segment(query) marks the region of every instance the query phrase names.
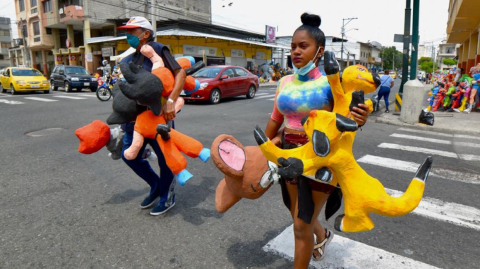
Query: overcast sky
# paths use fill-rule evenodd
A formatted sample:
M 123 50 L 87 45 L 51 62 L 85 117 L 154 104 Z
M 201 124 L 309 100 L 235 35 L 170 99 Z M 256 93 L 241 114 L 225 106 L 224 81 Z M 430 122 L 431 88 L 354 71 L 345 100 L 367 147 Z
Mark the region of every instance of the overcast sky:
M 356 17 L 357 19 L 350 22 L 346 27 L 346 35 L 348 40 L 367 42 L 368 40 L 380 42 L 384 46 L 396 45 L 401 50 L 402 44 L 393 42 L 393 34 L 403 34 L 404 22 L 405 0 L 298 0 L 294 1 L 290 0 L 212 0 L 212 19 L 214 23 L 236 27 L 260 33 L 265 33 L 265 24 L 278 27 L 277 36 L 292 35 L 295 29 L 301 24 L 300 15 L 306 11 L 320 15 L 322 19 L 321 29 L 329 36 L 341 36 L 342 19 Z M 420 21 L 419 25 L 420 43 L 434 41 L 436 45 L 446 38 L 446 29 L 448 13 L 448 0 L 421 0 L 420 5 Z M 0 4 L 0 16 L 9 17 L 15 22 L 14 0 L 2 0 Z M 18 36 L 16 27 L 12 24 L 12 29 L 14 37 Z

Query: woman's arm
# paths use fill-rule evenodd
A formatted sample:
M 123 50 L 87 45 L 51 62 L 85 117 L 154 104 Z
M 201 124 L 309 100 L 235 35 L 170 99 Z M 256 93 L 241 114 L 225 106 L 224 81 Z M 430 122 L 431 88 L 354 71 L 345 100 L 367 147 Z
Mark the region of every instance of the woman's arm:
M 270 118 L 268 124 L 267 124 L 265 132 L 268 138 L 272 140 L 272 141 L 275 145 L 279 145 L 281 142 L 281 138 L 277 137 L 276 137 L 279 130 L 282 125 L 282 122 L 279 122 L 274 120 Z

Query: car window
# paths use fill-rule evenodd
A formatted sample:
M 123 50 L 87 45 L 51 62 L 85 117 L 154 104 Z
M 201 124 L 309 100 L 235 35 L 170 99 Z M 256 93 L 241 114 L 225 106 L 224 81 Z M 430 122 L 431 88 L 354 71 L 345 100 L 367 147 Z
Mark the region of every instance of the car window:
M 243 77 L 247 76 L 247 74 L 244 70 L 239 68 L 235 68 L 235 72 L 237 77 Z
M 88 75 L 87 71 L 82 67 L 66 67 L 66 73 L 72 75 Z
M 5 73 L 6 76 L 9 76 L 10 74 L 10 69 L 7 69 Z
M 58 72 L 61 73 L 59 72 L 64 71 L 64 66 L 60 66 L 59 68 L 58 66 Z
M 32 69 L 20 69 L 14 68 L 16 69 L 12 69 L 12 74 L 15 76 L 42 76 L 42 75 L 39 71 Z
M 235 75 L 233 69 L 229 68 L 230 69 L 226 69 L 222 74 L 223 75 L 221 76 L 226 75 L 230 78 L 234 77 Z
M 215 78 L 219 73 L 222 69 L 223 68 L 204 68 L 191 75 L 195 78 Z

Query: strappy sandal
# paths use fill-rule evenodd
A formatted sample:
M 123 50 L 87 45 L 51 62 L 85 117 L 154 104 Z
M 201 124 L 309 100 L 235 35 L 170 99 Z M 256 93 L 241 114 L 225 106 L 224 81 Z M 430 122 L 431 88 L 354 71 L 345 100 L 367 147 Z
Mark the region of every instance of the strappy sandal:
M 319 261 L 323 259 L 325 255 L 325 250 L 327 246 L 331 241 L 332 240 L 334 235 L 333 232 L 330 231 L 325 228 L 325 238 L 322 242 L 318 242 L 316 243 L 318 244 L 314 245 L 314 252 L 312 256 L 312 259 L 315 261 Z M 320 254 L 317 258 L 315 255 L 315 249 Z

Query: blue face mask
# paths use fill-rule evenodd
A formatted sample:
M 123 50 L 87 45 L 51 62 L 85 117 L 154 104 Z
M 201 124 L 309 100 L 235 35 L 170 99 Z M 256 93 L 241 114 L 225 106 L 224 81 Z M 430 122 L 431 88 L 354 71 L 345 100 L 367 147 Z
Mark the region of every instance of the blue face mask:
M 130 46 L 135 49 L 137 48 L 140 42 L 139 36 L 138 38 L 137 36 L 127 33 L 126 32 L 127 41 Z M 143 36 L 143 33 L 142 34 Z
M 304 66 L 300 68 L 297 68 L 294 64 L 293 66 L 294 72 L 299 75 L 304 76 L 306 75 L 317 66 L 315 64 L 313 61 L 316 57 L 320 50 L 320 48 L 319 46 L 315 55 L 312 60 L 311 60 Z

